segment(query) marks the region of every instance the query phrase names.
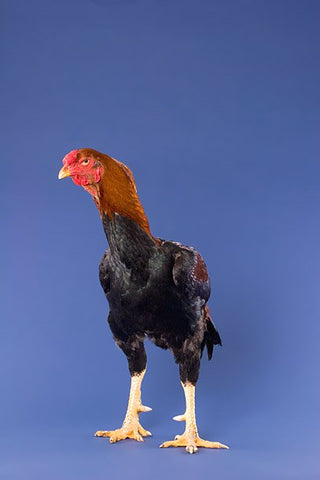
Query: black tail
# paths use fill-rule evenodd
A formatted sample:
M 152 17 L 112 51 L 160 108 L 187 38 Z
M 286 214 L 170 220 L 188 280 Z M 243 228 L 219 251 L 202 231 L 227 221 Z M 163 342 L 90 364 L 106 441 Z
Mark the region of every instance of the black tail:
M 211 360 L 213 352 L 214 345 L 222 345 L 222 342 L 219 334 L 217 330 L 214 325 L 210 316 L 208 307 L 206 305 L 205 315 L 204 322 L 205 320 L 206 328 L 203 342 L 201 346 L 201 357 L 205 346 L 207 347 L 208 360 Z

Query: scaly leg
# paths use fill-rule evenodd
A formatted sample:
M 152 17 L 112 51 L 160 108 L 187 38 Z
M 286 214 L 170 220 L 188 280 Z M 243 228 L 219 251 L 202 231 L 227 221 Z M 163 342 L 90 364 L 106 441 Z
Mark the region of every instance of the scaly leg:
M 213 448 L 223 448 L 228 449 L 229 447 L 218 442 L 213 442 L 204 440 L 199 437 L 196 423 L 195 410 L 195 386 L 191 383 L 181 383 L 184 390 L 186 403 L 186 410 L 184 415 L 174 417 L 174 420 L 179 421 L 185 421 L 186 425 L 185 432 L 181 435 L 177 435 L 173 441 L 168 441 L 163 443 L 159 448 L 176 447 L 186 447 L 186 451 L 191 454 L 197 452 L 198 447 Z
M 141 402 L 141 384 L 146 370 L 143 370 L 141 373 L 132 375 L 131 382 L 130 392 L 127 410 L 123 424 L 121 428 L 111 431 L 97 431 L 94 436 L 101 437 L 110 437 L 110 443 L 114 443 L 121 440 L 128 438 L 134 439 L 140 442 L 143 441 L 143 437 L 149 436 L 152 434 L 143 428 L 139 422 L 139 412 L 147 412 L 153 410 L 149 407 L 143 406 Z

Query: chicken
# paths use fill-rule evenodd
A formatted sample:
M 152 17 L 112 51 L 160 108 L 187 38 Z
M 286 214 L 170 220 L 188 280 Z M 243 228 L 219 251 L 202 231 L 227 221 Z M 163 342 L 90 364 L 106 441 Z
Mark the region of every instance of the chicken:
M 91 194 L 99 211 L 109 246 L 101 261 L 99 271 L 100 281 L 109 304 L 108 322 L 116 343 L 127 357 L 131 380 L 130 395 L 126 414 L 121 428 L 111 431 L 98 431 L 94 434 L 99 437 L 109 437 L 111 443 L 130 438 L 139 441 L 152 434 L 141 426 L 138 413 L 152 410 L 141 403 L 141 384 L 146 371 L 147 359 L 143 341 L 147 337 L 159 347 L 171 350 L 179 367 L 180 379 L 185 395 L 186 409 L 184 414 L 173 418 L 178 421 L 185 421 L 185 432 L 174 439 L 163 443 L 161 447 L 186 447 L 187 452 L 194 453 L 199 447 L 216 448 L 229 448 L 221 443 L 202 440 L 198 434 L 195 412 L 195 387 L 198 379 L 201 355 L 205 347 L 211 360 L 214 345 L 221 344 L 220 336 L 211 320 L 207 304 L 210 294 L 210 282 L 206 266 L 201 256 L 194 248 L 156 238 L 151 234 L 149 223 L 139 199 L 133 175 L 127 166 L 111 157 L 94 150 L 86 148 L 72 151 L 64 157 L 59 179 L 70 176 L 76 185 L 80 185 Z

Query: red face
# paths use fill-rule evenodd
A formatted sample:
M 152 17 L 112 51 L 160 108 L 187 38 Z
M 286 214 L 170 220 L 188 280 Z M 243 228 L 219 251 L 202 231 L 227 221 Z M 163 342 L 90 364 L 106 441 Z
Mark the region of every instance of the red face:
M 102 173 L 102 167 L 101 163 L 94 159 L 91 155 L 87 155 L 80 150 L 73 150 L 63 158 L 63 166 L 59 173 L 58 179 L 61 179 L 65 177 L 70 176 L 75 184 L 82 186 L 89 190 L 90 186 L 92 186 L 100 181 Z

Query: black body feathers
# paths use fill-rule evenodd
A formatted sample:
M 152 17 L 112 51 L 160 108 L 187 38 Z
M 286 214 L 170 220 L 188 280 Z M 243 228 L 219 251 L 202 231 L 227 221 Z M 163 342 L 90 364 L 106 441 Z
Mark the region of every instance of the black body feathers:
M 180 368 L 180 375 L 182 382 L 197 382 L 200 360 L 203 350 L 206 345 L 209 359 L 211 358 L 214 345 L 221 344 L 221 339 L 211 320 L 207 304 L 210 294 L 210 281 L 204 261 L 196 250 L 178 243 L 154 239 L 137 224 L 128 218 L 115 214 L 112 220 L 105 216 L 103 223 L 110 247 L 103 256 L 100 266 L 100 281 L 110 306 L 109 324 L 116 342 L 127 356 L 131 374 L 138 373 L 145 368 L 146 358 L 143 342 L 146 335 L 158 346 L 171 349 Z

